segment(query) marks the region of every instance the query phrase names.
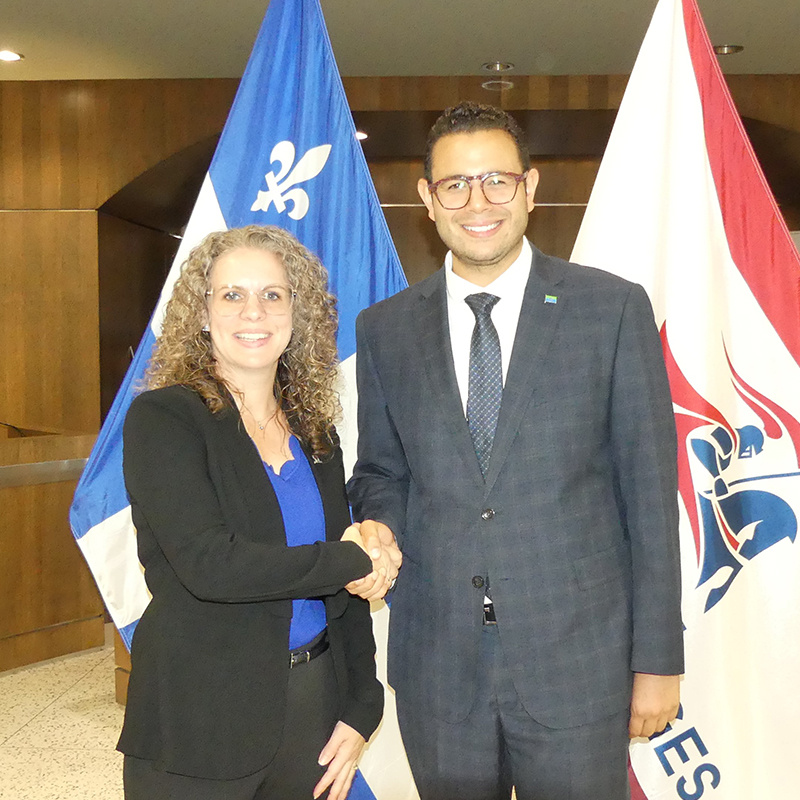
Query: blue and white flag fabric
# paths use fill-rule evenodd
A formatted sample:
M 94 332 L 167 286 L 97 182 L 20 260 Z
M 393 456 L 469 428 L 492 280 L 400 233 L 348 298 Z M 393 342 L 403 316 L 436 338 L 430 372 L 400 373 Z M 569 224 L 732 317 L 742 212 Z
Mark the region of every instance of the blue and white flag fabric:
M 592 193 L 572 258 L 641 283 L 650 294 L 662 339 L 678 433 L 679 477 L 686 667 L 679 718 L 663 733 L 631 747 L 633 800 L 754 800 L 794 800 L 800 785 L 795 726 L 800 710 L 800 638 L 800 542 L 798 536 L 800 501 L 800 259 L 744 131 L 704 27 L 696 0 L 660 0 L 631 76 Z
M 339 321 L 338 350 L 342 364 L 344 423 L 340 428 L 346 463 L 352 466 L 355 456 L 355 318 L 361 310 L 407 286 L 356 133 L 334 58 L 318 0 L 271 0 L 215 154 L 149 326 L 109 414 L 77 488 L 70 515 L 71 526 L 116 625 L 129 648 L 136 623 L 150 600 L 137 557 L 135 535 L 122 473 L 122 429 L 124 418 L 161 328 L 165 307 L 188 252 L 209 232 L 251 224 L 274 224 L 287 229 L 320 258 L 330 274 L 330 289 L 338 298 Z M 410 780 L 398 736 L 385 758 L 398 760 L 407 775 L 392 778 L 376 768 L 374 782 L 389 781 L 395 790 Z M 385 791 L 373 793 L 359 774 L 350 796 L 362 800 L 387 797 Z M 385 640 L 386 605 L 380 603 L 375 615 L 377 638 Z M 382 732 L 394 724 L 389 718 L 370 749 L 380 753 Z M 362 759 L 362 770 L 368 773 L 369 757 Z M 399 793 L 398 798 L 416 796 Z

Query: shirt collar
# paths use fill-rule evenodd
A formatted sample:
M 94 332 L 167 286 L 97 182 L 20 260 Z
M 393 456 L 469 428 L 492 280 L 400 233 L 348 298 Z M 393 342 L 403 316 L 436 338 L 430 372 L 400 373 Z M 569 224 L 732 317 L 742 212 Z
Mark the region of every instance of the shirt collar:
M 452 252 L 448 251 L 444 264 L 446 289 L 451 300 L 462 302 L 469 295 L 478 292 L 486 292 L 499 297 L 521 297 L 524 292 L 529 277 L 532 260 L 532 248 L 527 238 L 523 238 L 522 250 L 516 260 L 499 276 L 486 287 L 480 287 L 453 272 L 452 261 Z

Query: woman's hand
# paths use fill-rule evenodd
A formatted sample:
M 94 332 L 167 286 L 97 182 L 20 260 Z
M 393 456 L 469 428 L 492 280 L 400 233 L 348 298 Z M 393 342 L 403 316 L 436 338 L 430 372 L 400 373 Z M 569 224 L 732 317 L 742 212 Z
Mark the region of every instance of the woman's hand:
M 402 554 L 397 546 L 394 534 L 385 524 L 372 520 L 366 520 L 362 523 L 355 523 L 348 528 L 342 536 L 342 540 L 353 541 L 360 545 L 373 561 L 373 572 L 363 578 L 353 581 L 345 586 L 348 592 L 370 601 L 381 599 L 392 588 L 402 562 Z
M 336 725 L 332 734 L 319 756 L 318 763 L 323 766 L 328 765 L 326 772 L 314 788 L 313 793 L 315 800 L 330 786 L 328 800 L 345 800 L 349 791 L 356 769 L 358 760 L 366 743 L 364 738 L 354 729 L 340 720 Z

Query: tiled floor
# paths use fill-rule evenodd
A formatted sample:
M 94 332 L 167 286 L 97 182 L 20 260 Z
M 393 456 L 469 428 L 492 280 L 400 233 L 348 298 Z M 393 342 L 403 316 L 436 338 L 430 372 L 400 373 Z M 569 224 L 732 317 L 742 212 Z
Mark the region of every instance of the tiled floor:
M 0 673 L 0 798 L 13 800 L 122 800 L 122 756 L 114 750 L 122 723 L 124 711 L 114 700 L 114 652 L 108 625 L 105 647 L 6 672 Z

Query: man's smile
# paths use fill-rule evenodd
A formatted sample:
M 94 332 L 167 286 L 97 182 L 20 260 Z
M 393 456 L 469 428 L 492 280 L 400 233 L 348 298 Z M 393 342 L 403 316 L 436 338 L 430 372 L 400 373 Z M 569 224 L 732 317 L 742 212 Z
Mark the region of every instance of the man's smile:
M 479 234 L 491 232 L 499 227 L 502 223 L 502 221 L 495 221 L 497 222 L 488 223 L 481 225 L 471 225 L 463 224 L 462 227 L 469 232 Z

